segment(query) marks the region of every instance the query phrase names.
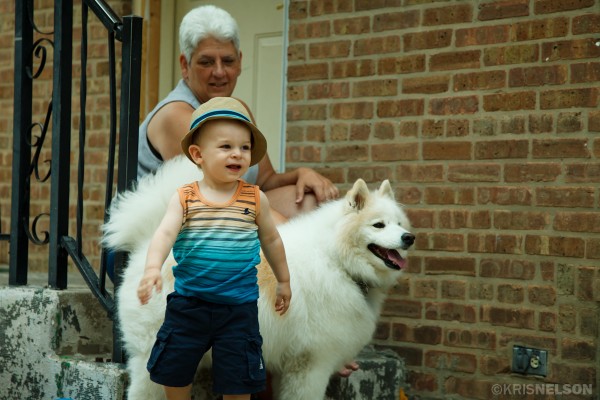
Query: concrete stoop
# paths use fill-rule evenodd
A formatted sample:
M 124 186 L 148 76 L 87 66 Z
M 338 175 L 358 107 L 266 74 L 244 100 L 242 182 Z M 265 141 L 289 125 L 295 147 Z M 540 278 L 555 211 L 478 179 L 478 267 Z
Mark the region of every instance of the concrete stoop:
M 57 291 L 41 287 L 28 286 L 24 287 L 0 287 L 0 400 L 54 400 L 58 398 L 71 398 L 75 400 L 124 400 L 128 374 L 120 364 L 94 360 L 105 360 L 111 358 L 112 340 L 112 325 L 106 314 L 90 291 L 86 287 Z M 406 389 L 406 378 L 404 361 L 391 351 L 377 351 L 369 345 L 356 357 L 361 369 L 347 378 L 332 377 L 327 393 L 327 400 L 397 400 L 401 389 Z
M 92 361 L 99 359 L 105 360 L 110 357 L 112 346 L 112 324 L 94 296 L 86 288 L 57 291 L 39 287 L 0 287 L 0 400 L 53 400 L 61 397 L 82 400 L 123 400 L 128 375 L 118 364 Z

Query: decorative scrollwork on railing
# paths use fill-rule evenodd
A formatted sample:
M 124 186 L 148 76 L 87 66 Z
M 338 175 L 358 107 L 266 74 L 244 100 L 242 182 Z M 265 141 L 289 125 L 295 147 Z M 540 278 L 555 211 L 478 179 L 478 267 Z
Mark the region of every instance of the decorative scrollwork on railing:
M 48 107 L 44 123 L 43 124 L 38 122 L 32 124 L 30 128 L 31 137 L 37 139 L 29 145 L 35 149 L 31 163 L 30 172 L 29 170 L 30 176 L 33 172 L 38 182 L 43 182 L 47 181 L 51 174 L 51 160 L 47 160 L 43 161 L 48 165 L 48 170 L 45 176 L 41 179 L 39 165 L 41 152 L 47 133 L 52 113 L 52 101 L 49 101 Z M 36 128 L 39 128 L 40 132 L 40 136 L 34 136 L 32 131 Z
M 39 59 L 39 65 L 34 73 L 29 65 L 25 68 L 28 75 L 31 79 L 37 79 L 43 71 L 46 64 L 47 52 L 47 48 L 42 44 L 47 43 L 53 48 L 54 46 L 54 42 L 48 38 L 40 38 L 33 43 L 32 52 L 36 59 Z M 32 56 L 32 62 L 34 59 Z
M 51 216 L 47 213 L 43 213 L 36 216 L 33 221 L 32 226 L 30 231 L 26 226 L 25 232 L 27 236 L 31 242 L 37 245 L 45 245 L 49 243 L 49 231 L 42 231 L 44 238 L 41 240 L 37 233 L 38 230 L 37 225 L 40 218 L 45 217 Z
M 45 32 L 38 28 L 35 22 L 34 17 L 34 7 L 33 0 L 27 0 L 26 4 L 27 8 L 27 14 L 30 24 L 36 32 L 37 32 L 44 35 L 53 35 L 54 31 Z

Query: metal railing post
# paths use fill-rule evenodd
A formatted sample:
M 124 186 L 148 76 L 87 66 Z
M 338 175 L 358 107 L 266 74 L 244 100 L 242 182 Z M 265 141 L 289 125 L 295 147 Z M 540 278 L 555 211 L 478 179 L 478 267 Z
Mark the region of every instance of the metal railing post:
M 23 66 L 14 70 L 14 87 L 20 89 L 14 91 L 13 157 L 12 170 L 11 224 L 10 235 L 9 285 L 27 285 L 28 247 L 29 241 L 26 233 L 29 225 L 30 197 L 30 175 L 29 171 L 31 160 L 31 134 L 30 127 L 32 119 L 32 77 L 26 72 L 32 70 L 33 28 L 28 17 L 27 2 L 17 0 L 15 14 L 15 65 Z
M 67 268 L 68 254 L 62 245 L 62 238 L 68 235 L 69 213 L 70 155 L 71 133 L 72 54 L 73 0 L 56 0 L 54 10 L 54 32 L 55 36 L 54 53 L 53 99 L 51 183 L 50 218 L 49 272 L 48 283 L 51 288 L 64 290 L 67 286 Z

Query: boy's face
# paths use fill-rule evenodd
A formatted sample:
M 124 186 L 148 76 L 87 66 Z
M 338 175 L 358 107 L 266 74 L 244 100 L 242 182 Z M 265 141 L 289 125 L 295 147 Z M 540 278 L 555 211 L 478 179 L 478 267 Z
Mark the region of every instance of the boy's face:
M 235 181 L 248 171 L 251 160 L 251 134 L 249 128 L 243 123 L 231 120 L 212 120 L 207 122 L 202 126 L 194 139 L 194 144 L 190 146 L 190 153 L 202 169 L 205 178 L 209 177 L 221 181 Z

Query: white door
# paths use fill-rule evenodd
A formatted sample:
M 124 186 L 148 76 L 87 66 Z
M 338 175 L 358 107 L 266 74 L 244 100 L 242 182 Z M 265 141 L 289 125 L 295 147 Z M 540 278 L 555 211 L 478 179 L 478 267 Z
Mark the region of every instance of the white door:
M 161 54 L 169 55 L 172 65 L 161 69 L 161 76 L 168 77 L 169 85 L 162 85 L 160 96 L 164 97 L 180 78 L 178 32 L 180 21 L 189 10 L 200 5 L 212 4 L 228 11 L 237 21 L 240 33 L 240 48 L 242 52 L 242 72 L 239 78 L 233 95 L 246 101 L 254 113 L 258 126 L 265 135 L 268 143 L 268 153 L 274 167 L 279 172 L 283 171 L 284 157 L 284 116 L 282 112 L 285 98 L 283 91 L 285 46 L 284 26 L 286 11 L 285 0 L 177 0 L 162 2 L 161 16 L 161 29 L 170 30 L 171 34 L 161 34 Z

